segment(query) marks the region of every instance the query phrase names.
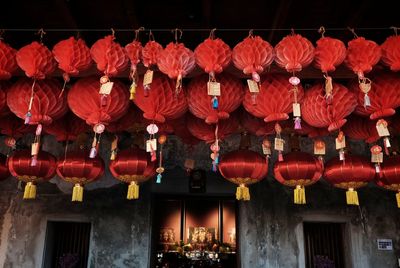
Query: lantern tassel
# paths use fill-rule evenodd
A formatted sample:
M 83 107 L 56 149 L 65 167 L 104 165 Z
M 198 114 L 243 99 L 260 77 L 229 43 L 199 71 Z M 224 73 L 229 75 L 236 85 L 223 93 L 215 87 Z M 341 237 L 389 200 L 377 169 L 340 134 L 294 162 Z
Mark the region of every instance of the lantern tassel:
M 296 185 L 296 188 L 294 190 L 294 203 L 297 204 L 306 204 L 306 201 L 305 190 L 304 186 L 298 185 Z
M 236 191 L 236 199 L 239 200 L 249 201 L 250 199 L 250 197 L 249 188 L 244 185 L 245 184 L 240 184 Z
M 83 200 L 83 186 L 82 186 L 78 183 L 76 184 L 75 184 L 73 188 L 72 199 L 73 202 L 82 202 Z
M 24 192 L 23 199 L 35 199 L 36 195 L 36 184 L 35 186 L 32 182 L 28 182 L 25 187 Z
M 127 199 L 130 200 L 138 199 L 139 197 L 139 185 L 134 181 L 132 181 L 129 186 L 128 188 Z
M 294 127 L 295 130 L 299 130 L 302 129 L 301 124 L 301 119 L 300 117 L 296 117 L 294 121 L 295 124 Z
M 130 87 L 130 100 L 134 100 L 135 99 L 136 89 L 136 83 L 137 82 L 133 81 Z
M 347 192 L 346 190 L 346 200 L 348 205 L 355 205 L 359 206 L 359 201 L 357 192 L 353 189 L 355 188 L 349 188 Z
M 370 99 L 367 93 L 366 95 L 365 93 L 364 98 L 364 106 L 365 108 L 371 106 Z
M 397 194 L 396 192 L 396 196 L 397 204 L 398 208 L 400 208 L 400 192 L 398 192 Z

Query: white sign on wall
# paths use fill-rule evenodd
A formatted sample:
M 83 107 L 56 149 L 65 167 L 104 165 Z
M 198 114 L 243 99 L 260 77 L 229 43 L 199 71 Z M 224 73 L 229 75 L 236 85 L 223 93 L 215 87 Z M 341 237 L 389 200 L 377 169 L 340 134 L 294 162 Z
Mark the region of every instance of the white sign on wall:
M 377 239 L 378 250 L 393 250 L 393 246 L 392 241 L 391 239 Z

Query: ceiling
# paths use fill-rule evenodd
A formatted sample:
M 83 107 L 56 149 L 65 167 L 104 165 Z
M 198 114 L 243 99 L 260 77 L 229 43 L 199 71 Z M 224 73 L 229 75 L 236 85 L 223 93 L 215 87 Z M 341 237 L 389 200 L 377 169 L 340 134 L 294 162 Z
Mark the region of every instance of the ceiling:
M 48 29 L 108 29 L 112 27 L 116 29 L 132 29 L 132 31 L 116 31 L 116 37 L 123 45 L 133 39 L 134 35 L 133 29 L 143 26 L 147 29 L 154 29 L 155 38 L 164 45 L 173 40 L 173 35 L 168 31 L 156 31 L 156 29 L 171 29 L 175 28 L 190 29 L 204 29 L 217 28 L 216 36 L 223 38 L 231 46 L 247 36 L 248 29 L 286 29 L 275 31 L 255 31 L 274 45 L 293 28 L 311 40 L 316 41 L 319 36 L 316 30 L 300 30 L 305 28 L 316 29 L 323 25 L 328 29 L 327 35 L 338 37 L 345 41 L 349 40 L 354 36 L 347 30 L 328 30 L 334 28 L 345 28 L 349 26 L 356 28 L 357 34 L 381 43 L 385 38 L 393 33 L 390 29 L 380 30 L 364 30 L 360 28 L 388 28 L 393 25 L 400 26 L 398 11 L 393 5 L 393 1 L 380 1 L 372 0 L 360 1 L 338 0 L 334 1 L 320 0 L 298 1 L 291 0 L 285 1 L 257 0 L 250 1 L 218 0 L 169 0 L 136 1 L 130 0 L 51 0 L 13 0 L 2 3 L 0 21 L 0 28 L 6 29 L 13 28 L 25 28 L 34 29 L 43 28 L 48 30 L 44 39 L 45 45 L 52 46 L 56 41 L 78 33 L 74 31 L 53 32 Z M 4 37 L 8 43 L 18 48 L 39 37 L 30 31 L 18 32 L 6 31 Z M 188 47 L 193 48 L 210 33 L 206 31 L 184 31 L 182 40 Z M 81 31 L 79 34 L 91 45 L 95 41 L 108 33 L 101 31 L 91 32 Z M 240 31 L 222 31 L 222 29 L 244 29 Z M 140 38 L 145 42 L 148 38 L 145 33 Z

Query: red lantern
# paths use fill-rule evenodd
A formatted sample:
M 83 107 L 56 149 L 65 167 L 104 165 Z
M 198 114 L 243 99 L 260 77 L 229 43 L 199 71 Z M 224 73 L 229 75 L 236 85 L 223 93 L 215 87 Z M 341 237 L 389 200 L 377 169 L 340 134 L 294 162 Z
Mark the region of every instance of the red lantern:
M 7 92 L 11 85 L 11 84 L 5 81 L 0 81 L 0 115 L 1 117 L 10 114 L 10 111 L 7 105 Z
M 54 46 L 52 51 L 55 59 L 58 63 L 58 67 L 64 72 L 63 77 L 66 82 L 68 82 L 71 75 L 74 76 L 78 75 L 79 73 L 88 69 L 91 65 L 92 61 L 91 57 L 90 50 L 87 46 L 84 40 L 80 38 L 76 40 L 73 36 L 69 38 L 59 42 Z
M 190 133 L 195 137 L 208 143 L 213 143 L 216 139 L 216 131 L 217 133 L 217 139 L 222 140 L 237 131 L 238 127 L 238 120 L 232 117 L 226 120 L 221 121 L 217 125 L 213 125 L 207 124 L 202 120 L 192 116 L 187 121 L 187 127 Z
M 186 114 L 185 115 L 177 119 L 173 120 L 171 120 L 171 124 L 173 128 L 174 135 L 176 135 L 183 143 L 188 145 L 193 146 L 199 143 L 201 141 L 200 140 L 191 134 L 191 133 L 187 127 L 187 125 L 191 117 Z
M 262 156 L 255 152 L 247 150 L 238 150 L 223 155 L 221 159 L 219 166 L 219 170 L 222 176 L 229 181 L 233 183 L 238 185 L 236 193 L 236 200 L 243 200 L 247 201 L 250 200 L 250 194 L 247 185 L 256 183 L 260 181 L 266 177 L 268 172 L 268 162 Z
M 129 60 L 126 54 L 124 49 L 121 45 L 114 41 L 115 37 L 114 35 L 109 35 L 99 40 L 94 43 L 91 48 L 90 51 L 92 58 L 97 64 L 97 69 L 102 72 L 108 77 L 115 76 L 125 70 L 128 65 Z
M 124 115 L 127 110 L 129 105 L 128 94 L 129 94 L 123 83 L 117 80 L 114 81 L 113 89 L 110 94 L 106 99 L 106 104 L 102 106 L 101 98 L 98 92 L 99 88 L 99 81 L 94 77 L 93 77 L 79 79 L 68 92 L 68 104 L 73 113 L 82 119 L 86 121 L 86 123 L 90 125 L 103 124 L 107 124 L 117 120 Z
M 381 45 L 382 55 L 382 60 L 385 65 L 389 66 L 392 71 L 400 71 L 400 36 L 394 35 L 396 36 L 391 36 L 387 38 L 383 44 Z
M 317 84 L 305 92 L 305 96 L 302 105 L 303 114 L 302 115 L 304 120 L 313 127 L 323 128 L 327 127 L 329 131 L 334 131 L 341 128 L 346 122 L 345 118 L 353 112 L 357 104 L 357 100 L 355 94 L 339 83 L 334 83 L 332 90 L 332 98 L 328 99 L 325 98 L 326 94 L 323 84 Z
M 357 83 L 351 83 L 350 87 L 356 94 L 358 98 L 358 104 L 355 110 L 355 113 L 364 116 L 369 116 L 372 120 L 390 116 L 395 114 L 395 109 L 400 106 L 400 96 L 399 92 L 400 84 L 400 79 L 397 75 L 393 74 L 380 74 L 375 77 L 368 95 L 371 100 L 370 106 L 364 106 L 364 93 L 359 91 Z
M 344 61 L 346 57 L 346 48 L 344 44 L 341 40 L 333 38 L 327 37 L 321 37 L 316 43 L 317 45 L 315 49 L 315 59 L 314 63 L 315 67 L 321 70 L 325 74 L 329 74 L 327 73 L 335 71 L 336 67 L 340 65 Z
M 251 75 L 255 82 L 261 81 L 259 75 L 269 66 L 270 66 L 274 59 L 274 51 L 272 46 L 268 42 L 264 40 L 259 36 L 254 36 L 250 32 L 249 36 L 235 46 L 232 52 L 232 59 L 235 67 L 243 71 L 243 73 L 247 75 Z
M 396 191 L 397 191 L 396 195 L 397 205 L 400 209 L 400 156 L 398 155 L 394 155 L 387 159 L 386 159 L 384 163 L 382 164 L 381 171 L 379 178 L 377 178 L 377 185 L 389 190 Z
M 125 131 L 130 132 L 135 132 L 144 129 L 143 122 L 142 112 L 132 103 L 131 102 L 127 111 L 121 118 L 116 121 L 111 123 L 107 126 L 107 130 L 112 133 L 117 133 Z
M 170 42 L 166 47 L 159 55 L 158 62 L 158 66 L 160 71 L 166 74 L 169 78 L 173 79 L 177 79 L 176 84 L 176 91 L 179 92 L 182 87 L 182 78 L 186 76 L 189 72 L 193 70 L 195 66 L 195 62 L 194 53 L 189 49 L 185 47 L 183 43 L 177 43 Z
M 48 134 L 55 136 L 56 140 L 59 142 L 75 141 L 79 134 L 83 133 L 89 130 L 88 125 L 81 119 L 76 116 L 72 113 L 68 113 L 60 119 L 47 126 L 45 126 L 43 130 Z
M 161 123 L 165 122 L 165 120 L 169 120 L 177 118 L 181 116 L 186 112 L 187 108 L 187 102 L 185 96 L 183 92 L 176 93 L 175 90 L 174 83 L 164 75 L 155 75 L 152 84 L 152 88 L 149 90 L 147 98 L 145 95 L 145 90 L 141 82 L 136 93 L 136 97 L 134 101 L 137 106 L 144 112 L 143 117 L 149 120 L 154 121 Z
M 367 184 L 375 178 L 375 168 L 371 164 L 369 160 L 365 158 L 360 156 L 350 155 L 346 155 L 345 160 L 346 161 L 342 161 L 337 158 L 334 158 L 325 165 L 324 178 L 334 186 L 338 188 L 347 189 L 346 196 L 347 204 L 352 205 L 359 205 L 358 197 L 357 193 L 355 189 L 366 186 Z
M 31 125 L 26 125 L 25 126 L 24 121 L 12 114 L 11 115 L 1 118 L 0 131 L 0 133 L 9 137 L 13 139 L 17 139 L 21 138 L 23 135 L 31 132 L 34 131 L 34 127 Z
M 94 181 L 98 179 L 103 175 L 104 171 L 104 163 L 102 159 L 98 157 L 92 158 L 88 157 L 89 153 L 84 150 L 80 150 L 78 151 L 68 152 L 65 157 L 62 158 L 57 161 L 57 167 L 56 171 L 58 176 L 65 181 L 69 182 L 74 184 L 72 196 L 72 201 L 82 202 L 83 198 L 83 185 Z
M 0 80 L 5 80 L 10 79 L 13 73 L 17 70 L 18 66 L 16 60 L 16 53 L 18 52 L 2 40 L 0 40 Z
M 148 41 L 142 50 L 142 59 L 143 63 L 146 68 L 150 68 L 157 65 L 157 62 L 160 55 L 163 50 L 163 47 L 157 42 L 153 40 Z
M 41 81 L 36 81 L 34 86 L 33 93 L 32 105 L 30 105 L 32 95 L 32 87 L 31 80 L 24 78 L 22 78 L 12 85 L 8 91 L 7 96 L 7 104 L 11 111 L 21 119 L 25 119 L 25 123 L 33 125 L 40 124 L 50 124 L 53 120 L 57 120 L 66 113 L 68 109 L 65 97 L 59 97 L 61 92 L 61 85 L 56 79 L 48 79 Z
M 293 91 L 291 89 L 291 85 L 287 83 L 287 77 L 280 75 L 275 75 L 273 76 L 267 76 L 262 82 L 258 96 L 256 105 L 253 105 L 251 93 L 247 90 L 243 101 L 243 105 L 246 110 L 254 116 L 264 118 L 264 122 L 270 122 L 287 120 L 290 117 L 287 115 L 293 111 L 292 101 L 294 97 Z M 300 103 L 304 94 L 303 88 L 299 85 L 298 88 L 297 99 Z
M 373 143 L 380 139 L 376 127 L 376 121 L 369 120 L 369 119 L 353 115 L 349 117 L 348 116 L 347 122 L 343 127 L 343 131 L 345 135 L 353 139 L 359 140 L 363 140 L 368 143 Z
M 21 151 L 17 151 L 9 158 L 8 162 L 9 170 L 12 176 L 16 177 L 18 180 L 26 182 L 26 183 L 23 199 L 34 199 L 36 196 L 36 183 L 38 183 L 50 180 L 55 174 L 56 168 L 56 158 L 48 152 L 42 151 L 39 152 L 37 158 L 37 165 L 32 166 L 31 150 L 23 150 Z
M 322 163 L 318 159 L 311 155 L 307 153 L 303 152 L 292 152 L 285 155 L 283 161 L 276 161 L 274 168 L 274 173 L 275 179 L 284 185 L 291 187 L 295 187 L 294 194 L 294 204 L 306 204 L 305 188 L 303 187 L 311 185 L 315 183 L 321 178 L 323 171 L 323 167 Z
M 221 93 L 218 100 L 219 104 L 217 109 L 214 109 L 211 104 L 213 97 L 208 94 L 207 89 L 208 76 L 202 76 L 192 79 L 188 87 L 188 103 L 190 112 L 197 117 L 205 120 L 209 124 L 215 124 L 221 119 L 225 119 L 229 118 L 229 114 L 238 108 L 243 100 L 244 92 L 243 85 L 240 80 L 230 75 L 220 75 Z
M 57 65 L 50 50 L 42 44 L 35 41 L 19 49 L 16 55 L 16 60 L 20 68 L 25 72 L 26 76 L 36 79 L 45 79 L 45 77 L 55 71 Z
M 137 78 L 137 65 L 140 62 L 142 53 L 142 45 L 140 41 L 138 41 L 138 38 L 140 29 L 139 29 L 135 31 L 136 35 L 135 40 L 125 46 L 125 50 L 131 64 L 130 70 L 130 74 L 129 76 L 132 81 L 132 83 L 130 87 L 130 100 L 133 100 L 135 96 L 138 79 Z
M 241 111 L 240 115 L 239 113 L 239 118 L 240 124 L 244 129 L 254 135 L 259 136 L 264 136 L 273 134 L 275 130 L 274 129 L 275 124 L 273 123 L 265 123 L 262 119 L 255 117 L 247 112 L 245 111 Z
M 131 148 L 133 149 L 127 149 L 119 152 L 117 158 L 113 161 L 111 161 L 109 166 L 111 174 L 117 179 L 121 181 L 129 184 L 127 198 L 130 200 L 139 198 L 139 184 L 146 181 L 155 175 L 155 162 L 150 161 L 149 156 L 144 150 Z
M 0 181 L 7 179 L 10 175 L 10 174 L 7 163 L 7 157 L 2 154 L 0 154 Z

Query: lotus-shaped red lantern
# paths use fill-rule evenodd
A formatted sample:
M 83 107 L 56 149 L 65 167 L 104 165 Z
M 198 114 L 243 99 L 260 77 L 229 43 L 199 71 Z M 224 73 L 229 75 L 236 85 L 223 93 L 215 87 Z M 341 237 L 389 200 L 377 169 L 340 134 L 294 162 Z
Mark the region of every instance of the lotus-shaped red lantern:
M 394 35 L 396 36 L 391 36 L 387 38 L 383 44 L 381 45 L 382 55 L 382 60 L 385 65 L 389 66 L 392 71 L 400 71 L 400 36 Z
M 16 71 L 18 67 L 16 59 L 16 53 L 18 52 L 2 40 L 0 40 L 0 80 L 6 80 L 11 78 L 12 74 Z

